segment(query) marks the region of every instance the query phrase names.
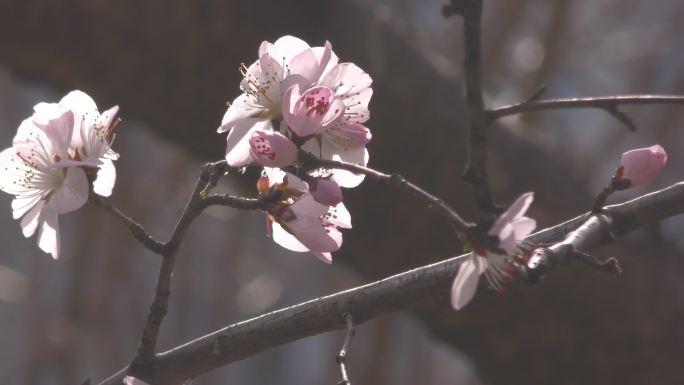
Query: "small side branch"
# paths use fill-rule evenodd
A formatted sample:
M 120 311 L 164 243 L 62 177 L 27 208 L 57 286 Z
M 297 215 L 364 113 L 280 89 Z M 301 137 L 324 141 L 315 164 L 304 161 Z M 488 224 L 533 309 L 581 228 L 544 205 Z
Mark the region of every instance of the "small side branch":
M 339 366 L 340 371 L 342 380 L 338 382 L 338 385 L 351 385 L 346 368 L 346 360 L 350 346 L 352 338 L 355 334 L 355 332 L 352 315 L 349 313 L 345 313 L 344 317 L 346 324 L 346 336 L 340 351 L 337 356 L 336 360 Z
M 409 181 L 399 174 L 386 174 L 371 168 L 350 163 L 325 159 L 321 159 L 309 153 L 301 151 L 300 158 L 304 168 L 308 170 L 318 168 L 341 169 L 358 174 L 362 174 L 369 178 L 398 188 L 408 192 L 424 202 L 428 207 L 435 210 L 441 214 L 460 232 L 478 241 L 492 250 L 496 250 L 499 241 L 490 239 L 477 228 L 473 223 L 467 222 L 452 208 L 444 201 Z
M 156 365 L 155 351 L 162 322 L 167 312 L 171 288 L 171 283 L 177 252 L 184 237 L 191 224 L 201 213 L 207 207 L 214 204 L 219 204 L 246 209 L 260 209 L 263 205 L 259 200 L 229 196 L 207 196 L 211 189 L 216 186 L 218 179 L 229 170 L 226 161 L 220 161 L 205 164 L 183 211 L 168 241 L 160 246 L 160 253 L 163 257 L 158 275 L 154 297 L 141 335 L 137 353 L 130 367 L 131 372 L 142 378 L 146 378 Z
M 155 239 L 147 232 L 143 226 L 132 219 L 112 205 L 108 200 L 95 194 L 91 194 L 90 198 L 90 202 L 110 213 L 127 226 L 134 238 L 145 247 L 155 253 L 161 255 L 164 251 L 165 246 L 164 243 L 160 242 Z
M 585 108 L 602 109 L 617 119 L 631 130 L 636 130 L 636 126 L 632 120 L 623 112 L 618 107 L 625 105 L 646 105 L 669 104 L 684 104 L 684 95 L 613 95 L 615 96 L 572 98 L 562 98 L 542 100 L 529 100 L 519 103 L 488 110 L 485 113 L 488 120 L 492 122 L 503 117 L 527 112 L 558 109 L 572 109 Z

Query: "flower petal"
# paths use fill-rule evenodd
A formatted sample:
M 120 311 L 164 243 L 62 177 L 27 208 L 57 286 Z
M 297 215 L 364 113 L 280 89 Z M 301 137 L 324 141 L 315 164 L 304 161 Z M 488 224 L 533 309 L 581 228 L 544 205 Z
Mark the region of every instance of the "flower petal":
M 37 204 L 32 207 L 21 220 L 20 225 L 21 226 L 23 235 L 28 238 L 34 234 L 40 222 L 40 215 L 44 205 L 45 205 L 45 200 L 40 200 Z
M 42 221 L 37 238 L 37 242 L 40 249 L 47 253 L 51 254 L 54 259 L 58 259 L 60 251 L 59 226 L 58 217 L 57 213 L 51 209 L 47 205 L 41 213 L 41 219 Z
M 329 252 L 318 252 L 312 251 L 311 253 L 322 261 L 327 264 L 332 264 L 332 254 Z
M 43 198 L 44 194 L 40 194 L 34 193 L 35 194 L 23 195 L 17 195 L 11 203 L 13 218 L 16 219 L 20 218 L 26 214 L 30 210 L 36 206 Z
M 231 130 L 239 120 L 249 118 L 260 113 L 263 109 L 261 107 L 253 102 L 253 97 L 245 93 L 240 95 L 231 103 L 223 117 L 221 125 L 217 130 L 218 133 L 222 133 Z
M 516 243 L 521 241 L 530 234 L 533 232 L 536 227 L 536 220 L 532 218 L 526 217 L 522 217 L 517 219 L 512 222 L 513 230 L 515 235 Z
M 473 254 L 460 265 L 459 270 L 453 282 L 451 290 L 451 305 L 456 310 L 460 310 L 471 301 L 474 296 L 477 289 L 480 273 L 479 263 L 476 255 Z
M 258 163 L 263 166 L 270 167 L 283 167 L 291 165 L 297 161 L 298 155 L 298 149 L 289 139 L 280 133 L 275 131 L 253 130 L 249 138 L 251 156 Z
M 53 211 L 58 214 L 64 214 L 75 210 L 81 207 L 87 202 L 89 189 L 87 178 L 83 169 L 73 167 L 67 169 L 64 181 L 61 187 L 57 189 L 49 199 L 48 206 Z
M 251 133 L 257 130 L 272 130 L 271 120 L 267 119 L 256 119 L 250 118 L 237 121 L 227 137 L 226 157 L 225 158 L 231 167 L 238 167 L 245 166 L 254 160 L 250 152 L 250 147 L 249 140 Z
M 504 213 L 501 214 L 489 231 L 489 235 L 497 236 L 504 226 L 523 216 L 528 209 L 534 198 L 534 192 L 528 192 L 519 196 Z
M 293 235 L 285 230 L 281 225 L 276 222 L 272 222 L 272 236 L 274 241 L 281 246 L 289 250 L 297 252 L 305 252 L 310 250 L 305 246 Z
M 108 159 L 102 159 L 98 169 L 96 178 L 93 182 L 93 192 L 98 195 L 105 197 L 107 197 L 111 195 L 116 179 L 116 169 L 112 160 Z
M 328 220 L 334 225 L 343 228 L 352 228 L 351 216 L 349 212 L 343 203 L 340 203 L 335 206 L 331 207 L 328 211 L 329 216 Z

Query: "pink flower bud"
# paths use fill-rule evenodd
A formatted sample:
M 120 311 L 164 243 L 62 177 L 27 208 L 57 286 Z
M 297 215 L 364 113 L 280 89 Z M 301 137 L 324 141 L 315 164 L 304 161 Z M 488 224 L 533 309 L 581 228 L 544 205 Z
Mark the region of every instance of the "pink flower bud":
M 296 162 L 298 155 L 298 148 L 288 138 L 277 132 L 271 131 L 255 130 L 252 134 L 249 140 L 250 148 L 250 153 L 257 163 L 263 166 L 270 167 L 283 167 L 291 165 Z
M 310 191 L 315 201 L 326 206 L 335 206 L 343 200 L 341 188 L 337 183 L 329 178 L 321 178 L 317 177 L 309 181 Z
M 616 173 L 614 180 L 619 179 L 629 181 L 629 185 L 624 188 L 646 184 L 656 177 L 663 169 L 667 161 L 667 154 L 661 145 L 653 145 L 652 147 L 636 149 L 625 152 L 622 156 L 620 167 Z

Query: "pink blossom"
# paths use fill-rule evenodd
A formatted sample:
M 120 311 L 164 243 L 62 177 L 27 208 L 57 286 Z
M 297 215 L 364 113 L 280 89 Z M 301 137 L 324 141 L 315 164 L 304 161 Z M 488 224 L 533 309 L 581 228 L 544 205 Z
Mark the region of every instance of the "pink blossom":
M 290 129 L 300 138 L 304 138 L 321 133 L 324 129 L 337 121 L 343 115 L 345 106 L 340 99 L 335 98 L 333 90 L 329 88 L 321 86 L 313 87 L 307 90 L 302 94 L 297 84 L 285 91 L 283 102 L 283 112 L 284 118 Z
M 667 154 L 663 147 L 657 144 L 650 147 L 631 150 L 624 153 L 621 160 L 620 167 L 617 172 L 614 184 L 621 179 L 629 182 L 626 188 L 646 184 L 660 174 L 667 162 Z
M 529 192 L 521 195 L 496 221 L 487 233 L 498 237 L 500 248 L 504 250 L 506 254 L 501 254 L 485 251 L 483 255 L 475 251 L 462 263 L 452 285 L 451 294 L 451 304 L 454 309 L 459 310 L 472 300 L 476 291 L 480 275 L 484 274 L 490 286 L 495 289 L 500 290 L 504 280 L 509 276 L 508 267 L 510 263 L 510 257 L 516 255 L 518 245 L 536 228 L 536 221 L 524 215 L 533 200 L 533 193 Z
M 82 168 L 83 162 L 71 159 L 69 145 L 74 123 L 73 111 L 63 107 L 42 110 L 38 107 L 34 116 L 22 122 L 14 139 L 13 146 L 0 152 L 0 189 L 15 196 L 12 202 L 13 217 L 21 220 L 20 224 L 25 237 L 29 237 L 38 232 L 37 241 L 40 248 L 57 259 L 60 251 L 58 215 L 76 210 L 86 203 L 89 191 L 87 178 Z
M 272 235 L 275 242 L 288 249 L 297 252 L 304 252 L 309 251 L 325 263 L 332 263 L 332 253 L 342 246 L 342 234 L 338 228 L 351 228 L 351 216 L 347 210 L 341 202 L 334 206 L 328 206 L 317 202 L 308 190 L 308 186 L 298 178 L 281 170 L 265 168 L 270 185 L 280 189 L 282 194 L 286 195 L 283 200 L 269 209 L 269 217 L 272 221 Z
M 70 154 L 72 158 L 82 162 L 84 166 L 96 168 L 97 172 L 93 184 L 93 192 L 102 196 L 110 196 L 116 180 L 116 171 L 113 161 L 118 159 L 119 155 L 110 148 L 113 137 L 113 130 L 116 125 L 116 115 L 118 111 L 118 105 L 100 114 L 93 99 L 82 91 L 74 90 L 61 99 L 59 103 L 40 103 L 35 106 L 32 120 L 39 126 L 47 119 L 57 111 L 64 108 L 70 109 L 74 115 L 74 126 L 69 144 Z
M 334 206 L 342 202 L 343 198 L 340 186 L 335 181 L 328 177 L 313 177 L 308 183 L 310 187 L 310 191 L 314 199 L 323 205 Z
M 368 153 L 365 146 L 371 138 L 370 130 L 363 125 L 369 118 L 368 104 L 372 93 L 370 76 L 353 63 L 340 63 L 328 42 L 322 47 L 311 47 L 300 39 L 285 35 L 274 43 L 263 42 L 259 50 L 259 59 L 249 66 L 242 68 L 244 78 L 241 84 L 242 94 L 235 99 L 224 116 L 219 132 L 228 131 L 226 153 L 227 164 L 235 167 L 244 166 L 253 161 L 249 140 L 255 130 L 277 131 L 292 139 L 294 143 L 302 149 L 322 158 L 366 165 L 368 161 Z M 365 177 L 345 170 L 329 170 L 333 180 L 343 187 L 354 187 L 360 184 Z
M 302 149 L 323 158 L 347 162 L 366 166 L 368 162 L 368 153 L 365 146 L 371 139 L 370 130 L 363 125 L 370 117 L 368 106 L 372 93 L 372 80 L 369 75 L 353 63 L 337 63 L 337 57 L 333 54 L 332 58 L 318 81 L 318 85 L 328 87 L 334 91 L 335 98 L 341 100 L 345 107 L 343 116 L 333 124 L 325 127 L 319 138 L 310 140 L 303 145 Z M 354 187 L 359 185 L 365 177 L 345 170 L 332 170 L 333 179 L 342 187 Z
M 297 161 L 298 153 L 297 147 L 285 136 L 277 132 L 271 131 L 256 130 L 252 132 L 250 139 L 250 153 L 257 163 L 263 166 L 270 167 L 283 167 L 291 165 Z
M 325 46 L 312 48 L 305 42 L 293 36 L 283 36 L 272 44 L 264 40 L 260 47 L 258 60 L 249 66 L 241 68 L 244 78 L 240 85 L 243 93 L 235 99 L 226 112 L 218 131 L 219 133 L 228 131 L 226 155 L 226 159 L 231 166 L 241 166 L 250 162 L 245 160 L 249 157 L 249 139 L 254 129 L 270 130 L 284 130 L 284 127 L 274 126 L 274 122 L 283 121 L 282 107 L 283 93 L 292 86 L 297 85 L 302 89 L 307 89 L 319 78 L 331 59 L 331 45 L 326 42 Z

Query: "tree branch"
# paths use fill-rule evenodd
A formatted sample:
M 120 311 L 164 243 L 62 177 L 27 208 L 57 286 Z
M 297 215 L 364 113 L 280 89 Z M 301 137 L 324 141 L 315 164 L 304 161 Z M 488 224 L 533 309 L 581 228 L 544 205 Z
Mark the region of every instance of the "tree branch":
M 446 303 L 450 285 L 460 263 L 467 258 L 467 254 L 408 271 L 379 281 L 262 315 L 258 317 L 231 325 L 159 355 L 156 368 L 143 379 L 152 385 L 180 385 L 186 380 L 216 368 L 286 343 L 325 332 L 345 328 L 344 313 L 354 314 L 354 321 L 356 325 L 383 314 L 407 308 L 427 298 Z M 538 244 L 556 242 L 566 235 L 565 231 L 572 231 L 566 239 L 576 249 L 590 250 L 638 228 L 684 212 L 684 181 L 662 190 L 621 204 L 606 207 L 600 217 L 587 213 L 556 226 L 531 235 L 527 240 Z M 100 385 L 122 384 L 125 369 L 104 382 Z M 597 220 L 599 225 L 588 223 Z M 550 263 L 546 272 L 552 268 Z
M 666 104 L 684 104 L 684 96 L 680 95 L 613 95 L 615 96 L 572 98 L 562 98 L 534 101 L 536 100 L 530 100 L 485 111 L 485 114 L 490 122 L 506 116 L 518 114 L 526 112 L 556 109 L 569 109 L 586 108 L 603 109 L 632 129 L 635 129 L 634 123 L 617 107 L 624 105 L 643 105 Z
M 497 238 L 488 236 L 488 234 L 473 223 L 467 222 L 449 205 L 443 200 L 431 194 L 420 187 L 407 180 L 402 176 L 398 174 L 386 174 L 371 168 L 346 162 L 325 159 L 321 159 L 307 152 L 301 151 L 299 157 L 305 169 L 309 170 L 318 168 L 341 169 L 358 174 L 362 174 L 369 178 L 398 188 L 408 192 L 424 202 L 428 208 L 433 209 L 441 214 L 460 232 L 466 235 L 472 240 L 480 244 L 485 246 L 490 250 L 497 250 L 499 246 Z
M 346 360 L 351 341 L 355 333 L 353 317 L 350 313 L 344 313 L 344 319 L 346 323 L 346 335 L 342 346 L 336 358 L 340 371 L 342 380 L 337 385 L 351 385 L 347 372 L 346 367 Z
M 165 246 L 164 243 L 158 241 L 149 234 L 142 225 L 138 223 L 116 208 L 106 199 L 95 194 L 90 194 L 90 202 L 115 216 L 119 220 L 128 227 L 133 237 L 148 249 L 157 254 L 162 254 Z
M 488 139 L 487 130 L 490 123 L 486 117 L 482 91 L 481 36 L 482 0 L 462 0 L 460 8 L 464 21 L 464 40 L 465 44 L 464 61 L 465 96 L 466 102 L 466 120 L 468 131 L 468 161 L 463 176 L 463 180 L 471 185 L 476 202 L 481 210 L 491 213 L 500 213 L 502 209 L 494 203 L 490 189 L 487 171 L 487 143 Z
M 216 167 L 223 168 L 222 163 L 209 163 L 204 166 L 185 207 L 168 241 L 164 245 L 162 252 L 162 261 L 158 275 L 154 298 L 149 311 L 141 336 L 137 354 L 131 365 L 131 374 L 144 377 L 151 370 L 155 363 L 155 352 L 161 324 L 167 312 L 172 276 L 177 252 L 183 238 L 191 223 L 202 211 L 206 207 L 202 203 L 202 193 L 207 192 L 211 185 L 216 183 L 217 176 Z

